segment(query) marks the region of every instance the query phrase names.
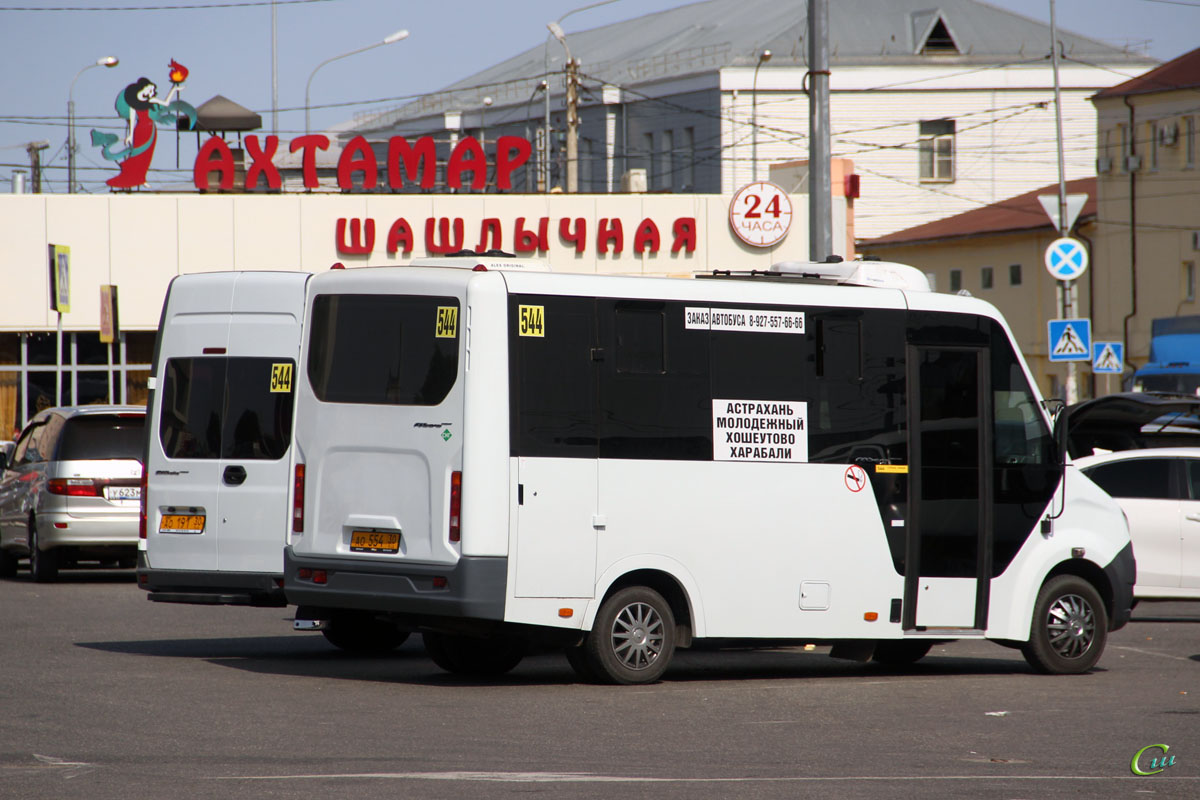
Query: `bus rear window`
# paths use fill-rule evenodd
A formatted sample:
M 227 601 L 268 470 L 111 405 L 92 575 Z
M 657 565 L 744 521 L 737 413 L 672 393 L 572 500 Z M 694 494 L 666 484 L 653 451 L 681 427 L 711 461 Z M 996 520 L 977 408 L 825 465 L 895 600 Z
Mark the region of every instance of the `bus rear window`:
M 163 379 L 159 436 L 165 454 L 172 459 L 203 459 L 232 458 L 250 460 L 277 460 L 285 455 L 290 445 L 292 432 L 295 363 L 291 359 L 264 357 L 169 358 Z
M 451 297 L 380 295 L 320 295 L 315 298 L 312 313 L 307 366 L 309 382 L 317 398 L 322 402 L 435 406 L 444 400 L 456 381 L 458 370 L 458 298 Z

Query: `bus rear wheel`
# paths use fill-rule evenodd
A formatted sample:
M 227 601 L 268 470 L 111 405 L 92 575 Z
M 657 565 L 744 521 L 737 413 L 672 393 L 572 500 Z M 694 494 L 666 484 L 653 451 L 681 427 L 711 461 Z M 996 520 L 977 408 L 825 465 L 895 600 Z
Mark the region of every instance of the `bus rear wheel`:
M 896 667 L 912 665 L 926 656 L 932 647 L 934 642 L 906 640 L 892 641 L 877 641 L 872 659 L 878 663 L 888 666 Z
M 508 673 L 521 662 L 525 654 L 524 644 L 518 638 L 500 637 L 485 639 L 444 633 L 424 632 L 423 636 L 426 652 L 437 666 L 453 674 L 480 677 L 492 677 Z
M 1022 646 L 1023 655 L 1034 670 L 1046 674 L 1076 674 L 1088 671 L 1096 664 L 1102 654 L 1106 641 L 1108 625 L 1107 612 L 1099 595 L 1093 586 L 1083 579 L 1073 575 L 1059 575 L 1046 582 L 1039 593 L 1034 612 L 1029 641 Z
M 643 684 L 657 681 L 667 669 L 675 648 L 675 621 L 671 607 L 659 593 L 647 587 L 634 586 L 621 589 L 604 602 L 584 643 L 584 653 L 591 671 L 600 682 L 618 684 Z

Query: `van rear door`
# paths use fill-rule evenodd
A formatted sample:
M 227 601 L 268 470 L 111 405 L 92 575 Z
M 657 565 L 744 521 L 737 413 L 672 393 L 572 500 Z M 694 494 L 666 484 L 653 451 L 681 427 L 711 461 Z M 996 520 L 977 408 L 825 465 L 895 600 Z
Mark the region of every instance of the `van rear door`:
M 449 531 L 452 476 L 462 465 L 464 384 L 461 336 L 468 271 L 411 268 L 400 274 L 392 270 L 350 270 L 318 276 L 312 286 L 304 362 L 298 389 L 297 461 L 305 464 L 304 530 L 290 537 L 295 553 L 399 564 L 407 562 L 451 564 L 457 561 L 459 545 Z
M 186 573 L 231 572 L 280 574 L 287 525 L 295 378 L 307 273 L 241 272 L 182 276 L 174 281 L 168 295 L 156 360 L 156 386 L 147 465 L 147 560 L 151 570 L 178 570 Z

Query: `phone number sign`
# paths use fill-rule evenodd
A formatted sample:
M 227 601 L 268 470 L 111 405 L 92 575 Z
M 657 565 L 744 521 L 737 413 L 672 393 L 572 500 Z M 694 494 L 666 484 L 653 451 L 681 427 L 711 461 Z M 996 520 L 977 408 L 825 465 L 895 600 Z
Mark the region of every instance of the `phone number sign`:
M 782 188 L 771 182 L 760 181 L 747 184 L 737 191 L 730 202 L 729 211 L 730 226 L 739 239 L 747 245 L 764 248 L 774 246 L 783 240 L 789 232 L 793 215 L 792 204 L 788 195 Z

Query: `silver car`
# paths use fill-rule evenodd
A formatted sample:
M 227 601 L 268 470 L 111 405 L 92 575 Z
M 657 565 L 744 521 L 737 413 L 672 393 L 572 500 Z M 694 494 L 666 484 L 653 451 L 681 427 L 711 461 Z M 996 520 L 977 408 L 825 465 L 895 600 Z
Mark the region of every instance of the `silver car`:
M 28 557 L 35 582 L 55 581 L 60 567 L 91 559 L 131 568 L 135 564 L 138 545 L 145 410 L 142 406 L 99 405 L 46 409 L 29 422 L 22 432 L 0 478 L 0 576 L 14 576 L 20 558 Z

